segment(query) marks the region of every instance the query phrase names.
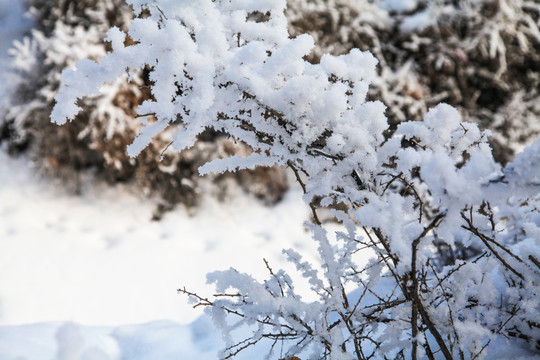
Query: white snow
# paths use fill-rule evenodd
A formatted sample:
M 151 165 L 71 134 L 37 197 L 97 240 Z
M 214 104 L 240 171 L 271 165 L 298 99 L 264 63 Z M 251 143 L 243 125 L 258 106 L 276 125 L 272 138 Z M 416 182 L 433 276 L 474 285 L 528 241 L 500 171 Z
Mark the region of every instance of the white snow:
M 25 159 L 15 160 L 0 152 L 0 284 L 0 326 L 51 321 L 73 321 L 91 325 L 112 325 L 170 319 L 183 323 L 191 322 L 199 315 L 176 290 L 182 286 L 211 295 L 212 287 L 204 285 L 207 272 L 232 267 L 261 276 L 266 276 L 263 257 L 276 267 L 285 262 L 280 249 L 290 247 L 301 248 L 310 243 L 310 236 L 302 225 L 309 215 L 298 190 L 290 191 L 283 202 L 274 207 L 268 208 L 241 194 L 225 204 L 208 198 L 192 218 L 181 207 L 168 214 L 159 222 L 150 221 L 154 204 L 130 193 L 130 189 L 100 185 L 89 186 L 81 197 L 74 196 L 63 190 L 60 183 L 48 183 L 36 176 Z
M 177 288 L 184 287 L 208 295 L 213 294 L 213 287 L 205 284 L 206 273 L 216 270 L 224 270 L 232 266 L 262 279 L 268 276 L 262 259 L 266 258 L 274 268 L 290 268 L 280 250 L 292 247 L 315 255 L 315 249 L 310 249 L 311 237 L 302 224 L 309 216 L 298 188 L 291 190 L 283 202 L 273 207 L 266 207 L 241 193 L 237 194 L 225 204 L 207 198 L 192 217 L 181 207 L 164 216 L 161 222 L 152 222 L 153 201 L 143 199 L 127 186 L 108 187 L 87 182 L 83 196 L 71 195 L 60 182 L 50 181 L 38 176 L 27 158 L 13 159 L 0 150 L 0 304 L 0 359 L 50 359 L 55 353 L 58 359 L 116 359 L 123 353 L 124 358 L 164 359 L 166 354 L 175 354 L 176 358 L 214 359 L 222 345 L 221 338 L 205 317 L 197 319 L 202 313 L 201 309 L 193 309 L 185 296 L 177 294 Z M 58 355 L 63 342 L 68 342 L 76 356 Z M 84 325 L 74 325 L 58 333 L 66 321 Z
M 432 13 L 430 9 L 426 9 L 416 13 L 410 16 L 405 17 L 403 21 L 400 26 L 400 30 L 404 32 L 411 32 L 415 30 L 422 30 L 426 28 L 435 24 L 437 18 Z
M 417 8 L 418 6 L 418 0 L 382 0 L 381 5 L 382 8 L 390 11 L 401 12 L 406 12 L 411 11 Z

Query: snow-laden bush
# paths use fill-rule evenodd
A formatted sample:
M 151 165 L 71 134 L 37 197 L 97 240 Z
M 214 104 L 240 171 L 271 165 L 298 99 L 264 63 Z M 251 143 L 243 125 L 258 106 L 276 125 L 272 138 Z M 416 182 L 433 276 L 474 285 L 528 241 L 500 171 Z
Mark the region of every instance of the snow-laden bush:
M 0 141 L 5 140 L 11 152 L 28 151 L 42 170 L 50 174 L 59 175 L 77 191 L 81 190 L 79 172 L 84 169 L 94 169 L 99 177 L 111 182 L 135 180 L 146 194 L 161 196 L 157 217 L 162 211 L 180 202 L 188 206 L 195 206 L 202 188 L 210 188 L 220 196 L 226 195 L 227 179 L 232 177 L 246 190 L 269 204 L 279 201 L 288 187 L 287 179 L 282 169 L 274 168 L 257 171 L 244 171 L 241 175 L 213 177 L 216 187 L 200 183 L 197 168 L 211 159 L 233 153 L 250 151 L 247 147 L 229 142 L 222 134 L 207 132 L 196 147 L 182 154 L 167 150 L 172 135 L 170 131 L 162 132 L 138 159 L 129 158 L 124 149 L 135 138 L 140 126 L 135 109 L 141 102 L 150 97 L 148 73 L 149 69 L 143 68 L 109 82 L 103 87 L 100 96 L 82 100 L 85 110 L 78 115 L 78 121 L 59 129 L 48 121 L 59 88 L 62 69 L 73 67 L 78 61 L 87 57 L 98 62 L 111 46 L 103 41 L 109 28 L 115 26 L 125 30 L 133 17 L 133 12 L 123 0 L 28 0 L 29 13 L 37 25 L 24 40 L 16 43 L 11 51 L 13 72 L 18 74 L 18 85 L 11 85 L 13 93 L 0 115 Z M 134 40 L 127 38 L 125 45 L 131 44 Z
M 312 359 L 425 358 L 482 358 L 489 354 L 489 346 L 496 337 L 518 337 L 536 347 L 540 339 L 539 304 L 540 276 L 540 138 L 504 168 L 494 161 L 487 140 L 489 135 L 474 124 L 461 121 L 457 109 L 442 103 L 428 112 L 423 120 L 400 123 L 390 136 L 383 102 L 366 100 L 369 85 L 376 77 L 376 57 L 355 48 L 342 56 L 322 55 L 318 65 L 304 60 L 315 46 L 311 35 L 289 38 L 284 0 L 206 0 L 202 1 L 128 0 L 136 13 L 149 15 L 132 21 L 128 34 L 133 43 L 126 47 L 126 33 L 114 27 L 107 34 L 113 50 L 98 62 L 84 60 L 62 74 L 63 84 L 50 118 L 59 125 L 73 120 L 81 110 L 80 99 L 97 95 L 114 80 L 148 68 L 152 96 L 138 107 L 144 127 L 127 151 L 134 158 L 166 129 L 174 129 L 171 147 L 179 152 L 192 147 L 207 128 L 227 135 L 250 148 L 248 153 L 210 161 L 198 169 L 203 174 L 279 164 L 289 166 L 301 185 L 313 214 L 312 234 L 319 248 L 320 270 L 291 248 L 284 253 L 311 285 L 317 301 L 304 301 L 287 273 L 269 268 L 270 278 L 262 283 L 233 269 L 208 275 L 219 291 L 213 300 L 182 289 L 199 305 L 208 306 L 209 314 L 223 331 L 227 346 L 220 357 L 229 359 L 246 348 L 268 341 L 269 358 L 304 356 Z M 331 237 L 318 218 L 318 208 L 338 205 L 340 210 L 332 210 L 344 229 Z M 437 253 L 470 252 L 465 261 Z M 251 331 L 247 339 L 233 337 L 240 327 Z
M 476 122 L 482 129 L 490 129 L 494 135 L 490 138 L 496 160 L 504 164 L 512 160 L 516 152 L 532 142 L 540 131 L 540 92 L 540 76 L 536 69 L 540 68 L 540 4 L 529 0 L 361 0 L 355 1 L 337 0 L 291 0 L 287 10 L 291 34 L 309 33 L 315 37 L 317 46 L 309 59 L 316 62 L 322 53 L 343 54 L 353 48 L 368 49 L 380 60 L 378 74 L 370 90 L 371 98 L 380 99 L 389 106 L 387 115 L 394 130 L 396 124 L 410 119 L 421 120 L 429 108 L 442 101 L 457 107 L 467 121 Z

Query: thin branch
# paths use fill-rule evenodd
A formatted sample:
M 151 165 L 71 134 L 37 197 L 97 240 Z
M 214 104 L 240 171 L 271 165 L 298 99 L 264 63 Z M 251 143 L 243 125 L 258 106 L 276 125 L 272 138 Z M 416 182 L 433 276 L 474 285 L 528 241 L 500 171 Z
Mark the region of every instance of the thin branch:
M 299 174 L 298 169 L 293 165 L 292 161 L 288 160 L 287 165 L 292 169 L 296 179 L 302 188 L 304 194 L 307 194 L 307 189 Z M 311 210 L 313 215 L 315 224 L 321 226 L 322 224 L 316 212 L 316 209 L 312 199 L 309 204 Z
M 529 260 L 531 260 L 540 270 L 540 261 L 533 256 L 534 255 L 529 255 Z
M 500 333 L 508 323 L 510 320 L 514 318 L 517 313 L 515 305 L 509 317 L 510 318 L 507 318 L 505 322 L 501 324 L 501 325 L 497 331 L 495 331 L 495 334 L 500 334 Z M 474 360 L 478 358 L 485 349 L 490 344 L 493 339 L 494 338 L 490 338 L 479 351 L 475 356 L 470 359 Z
M 309 150 L 317 154 L 327 158 L 331 159 L 335 161 L 339 161 L 343 160 L 343 156 L 335 155 L 328 154 L 318 149 L 314 148 L 309 148 Z
M 283 288 L 281 283 L 269 265 L 268 261 L 264 258 L 263 259 L 263 260 L 267 268 L 271 275 L 276 281 L 277 282 L 280 289 L 281 295 L 283 297 L 285 296 Z
M 171 142 L 167 144 L 167 145 L 162 151 L 160 154 L 160 160 L 163 160 L 163 156 L 164 154 L 167 150 L 173 143 L 175 141 L 171 141 Z
M 201 297 L 198 294 L 187 291 L 185 287 L 182 288 L 177 290 L 178 293 L 182 293 L 190 297 L 195 297 L 198 301 L 198 303 L 193 306 L 195 308 L 199 306 L 213 306 L 214 304 L 209 299 Z
M 513 268 L 506 260 L 502 258 L 500 254 L 489 244 L 488 237 L 483 234 L 474 226 L 472 216 L 472 210 L 469 218 L 467 218 L 463 212 L 461 214 L 462 218 L 466 221 L 468 226 L 462 225 L 462 228 L 469 231 L 478 237 L 484 244 L 505 267 L 521 279 L 524 279 L 523 275 Z
M 168 20 L 167 16 L 166 16 L 160 7 L 156 5 L 156 7 L 163 17 L 164 18 L 166 19 L 164 20 Z
M 137 118 L 138 118 L 150 116 L 154 116 L 157 114 L 155 113 L 146 113 L 144 114 L 139 114 L 134 117 Z
M 442 284 L 442 280 L 439 277 L 435 269 L 432 264 L 428 262 L 428 264 L 431 268 L 433 273 L 437 280 L 438 281 L 437 286 L 439 286 L 442 292 L 442 295 L 445 299 L 449 313 L 450 320 L 456 341 L 457 341 L 458 348 L 459 348 L 460 360 L 464 360 L 464 355 L 462 350 L 461 349 L 460 341 L 459 336 L 457 332 L 454 320 L 454 317 L 452 309 L 450 305 L 450 301 Z

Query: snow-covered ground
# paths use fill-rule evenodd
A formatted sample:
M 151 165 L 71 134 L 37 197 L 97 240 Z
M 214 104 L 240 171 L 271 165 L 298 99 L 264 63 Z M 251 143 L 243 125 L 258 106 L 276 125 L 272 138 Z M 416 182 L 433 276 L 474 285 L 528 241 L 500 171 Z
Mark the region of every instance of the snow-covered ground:
M 277 266 L 282 262 L 281 249 L 289 247 L 301 248 L 310 239 L 301 223 L 309 216 L 298 191 L 291 191 L 283 202 L 274 207 L 268 208 L 241 194 L 225 204 L 208 198 L 192 217 L 181 207 L 168 214 L 159 222 L 151 221 L 153 202 L 142 199 L 125 187 L 109 187 L 97 184 L 85 190 L 83 196 L 75 196 L 64 191 L 61 184 L 40 179 L 32 170 L 25 159 L 16 160 L 0 153 L 0 259 L 0 324 L 21 324 L 33 322 L 69 320 L 91 325 L 111 325 L 166 319 L 187 323 L 199 315 L 176 291 L 181 286 L 210 293 L 212 288 L 204 285 L 206 272 L 232 267 L 264 277 L 266 269 L 261 259 L 265 258 Z
M 154 204 L 136 195 L 129 187 L 109 187 L 97 184 L 87 188 L 82 196 L 76 196 L 63 190 L 60 183 L 40 178 L 26 158 L 14 159 L 0 151 L 0 330 L 0 359 L 16 359 L 18 355 L 28 359 L 49 359 L 65 339 L 57 333 L 70 333 L 74 343 L 94 344 L 112 358 L 126 358 L 125 351 L 134 351 L 133 338 L 151 350 L 154 345 L 160 355 L 166 337 L 171 344 L 164 347 L 187 353 L 197 351 L 197 343 L 210 336 L 212 346 L 201 346 L 204 351 L 219 349 L 219 336 L 204 318 L 196 320 L 202 312 L 192 308 L 176 290 L 183 286 L 204 294 L 212 294 L 212 287 L 205 284 L 205 274 L 211 271 L 233 267 L 261 278 L 267 276 L 263 257 L 277 268 L 283 266 L 282 248 L 294 247 L 314 254 L 314 250 L 308 248 L 310 235 L 301 224 L 309 216 L 298 189 L 290 191 L 283 202 L 274 207 L 268 208 L 240 193 L 224 205 L 208 198 L 192 217 L 182 207 L 170 213 L 159 222 L 150 221 Z M 64 325 L 65 321 L 87 326 Z M 117 326 L 125 324 L 147 324 L 136 326 Z M 180 345 L 169 337 L 180 338 Z M 81 345 L 77 351 L 87 349 Z

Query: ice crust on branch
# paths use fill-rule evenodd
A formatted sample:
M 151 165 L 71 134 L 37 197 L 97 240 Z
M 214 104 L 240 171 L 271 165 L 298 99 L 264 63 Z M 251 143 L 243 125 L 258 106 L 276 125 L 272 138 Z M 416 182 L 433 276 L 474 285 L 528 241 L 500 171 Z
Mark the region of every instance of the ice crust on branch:
M 262 283 L 235 270 L 211 273 L 208 280 L 217 284 L 216 300 L 195 297 L 225 332 L 227 344 L 221 358 L 230 358 L 249 347 L 266 341 L 287 343 L 284 357 L 308 353 L 315 359 L 362 359 L 386 356 L 416 358 L 439 352 L 444 359 L 487 356 L 487 347 L 496 336 L 516 336 L 534 344 L 539 340 L 540 228 L 538 184 L 538 140 L 505 169 L 494 161 L 487 141 L 488 135 L 473 124 L 462 122 L 456 109 L 443 103 L 430 110 L 422 121 L 403 122 L 389 137 L 384 103 L 365 100 L 369 86 L 375 78 L 377 61 L 371 53 L 355 50 L 340 56 L 323 55 L 319 64 L 312 64 L 303 59 L 314 47 L 313 39 L 306 34 L 290 39 L 284 14 L 285 1 L 157 1 L 129 1 L 137 14 L 147 11 L 150 15 L 133 20 L 128 34 L 135 44 L 124 46 L 125 33 L 113 28 L 108 35 L 114 49 L 97 64 L 85 60 L 63 74 L 64 84 L 51 117 L 58 125 L 75 118 L 79 98 L 99 94 L 100 88 L 127 72 L 146 67 L 150 72 L 152 98 L 139 106 L 139 114 L 152 114 L 157 122 L 147 122 L 129 152 L 134 157 L 152 141 L 152 137 L 170 125 L 176 129 L 172 146 L 179 151 L 191 147 L 207 127 L 225 133 L 251 147 L 253 153 L 244 159 L 237 156 L 212 161 L 201 168 L 200 173 L 231 171 L 248 167 L 281 164 L 289 166 L 301 183 L 316 222 L 310 226 L 318 246 L 322 269 L 316 269 L 293 250 L 285 251 L 289 259 L 307 280 L 319 301 L 306 303 L 295 291 L 291 278 L 283 271 L 274 272 L 267 263 L 270 279 Z M 316 200 L 323 206 L 342 207 L 334 212 L 346 229 L 332 240 L 317 218 Z M 246 341 L 234 340 L 231 335 L 242 324 L 254 331 Z M 367 263 L 356 258 L 362 251 L 373 258 Z

